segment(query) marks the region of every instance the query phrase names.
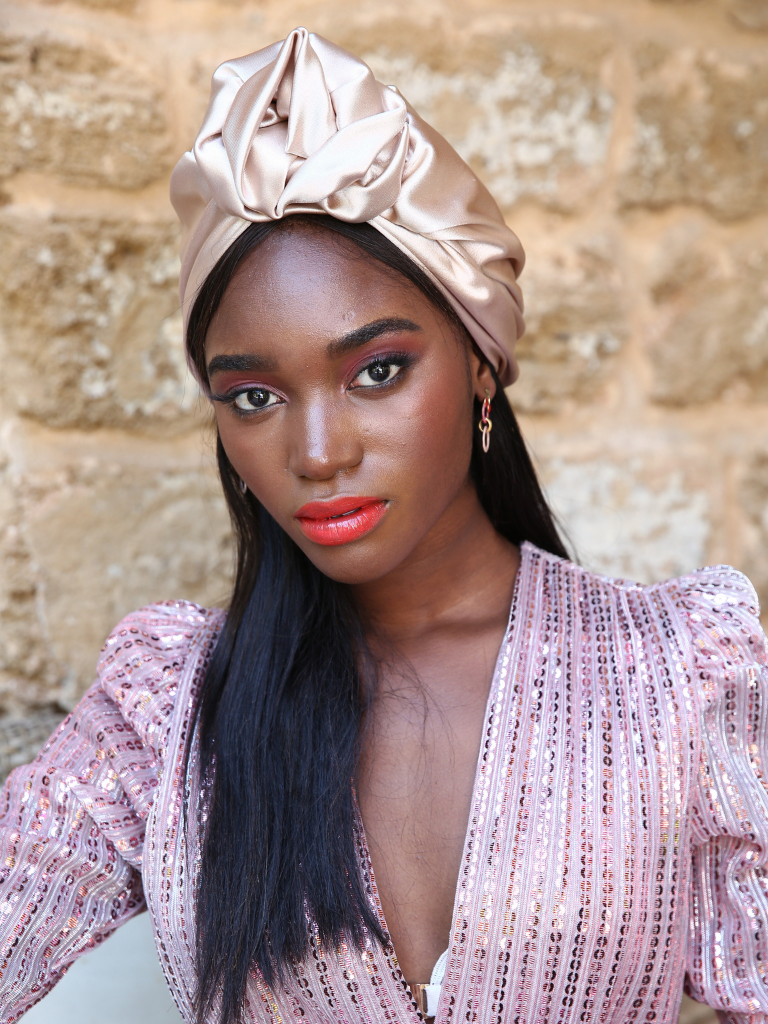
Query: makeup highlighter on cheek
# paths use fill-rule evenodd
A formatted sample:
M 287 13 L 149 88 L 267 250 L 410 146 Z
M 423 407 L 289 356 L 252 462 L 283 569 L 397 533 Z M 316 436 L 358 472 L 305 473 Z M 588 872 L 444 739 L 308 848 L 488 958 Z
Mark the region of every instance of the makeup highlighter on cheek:
M 327 501 L 317 501 L 308 503 L 298 510 L 294 517 L 307 538 L 316 543 L 327 546 L 337 546 L 359 539 L 375 528 L 386 513 L 389 504 L 384 500 L 370 497 L 345 497 Z

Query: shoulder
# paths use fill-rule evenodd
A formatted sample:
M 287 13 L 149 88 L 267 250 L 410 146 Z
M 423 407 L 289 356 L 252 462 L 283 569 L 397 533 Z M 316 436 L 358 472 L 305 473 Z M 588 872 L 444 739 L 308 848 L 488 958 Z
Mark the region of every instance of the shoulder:
M 101 689 L 118 707 L 123 717 L 143 742 L 153 748 L 159 756 L 163 756 L 168 723 L 178 699 L 180 690 L 192 683 L 205 665 L 215 645 L 227 614 L 219 608 L 207 609 L 189 602 L 177 601 L 150 605 L 133 612 L 121 620 L 109 636 L 102 650 L 98 665 L 98 683 Z
M 727 564 L 700 569 L 686 576 L 670 580 L 651 588 L 665 594 L 677 609 L 692 641 L 694 658 L 707 675 L 707 668 L 729 669 L 751 665 L 768 665 L 768 643 L 760 622 L 760 607 L 757 594 L 748 577 Z
M 582 598 L 589 620 L 598 607 L 624 608 L 632 628 L 641 632 L 650 628 L 650 623 L 676 631 L 685 645 L 692 645 L 694 661 L 722 662 L 724 657 L 730 664 L 768 663 L 767 641 L 761 626 L 759 601 L 754 587 L 746 576 L 731 566 L 719 565 L 699 569 L 687 575 L 648 585 L 596 573 L 530 546 L 531 553 L 551 571 L 552 585 L 569 589 Z
M 729 565 L 717 565 L 699 569 L 689 574 L 651 585 L 647 590 L 663 590 L 669 593 L 682 608 L 695 615 L 708 611 L 714 614 L 730 617 L 744 615 L 753 618 L 759 618 L 760 612 L 759 600 L 754 587 L 746 575 Z

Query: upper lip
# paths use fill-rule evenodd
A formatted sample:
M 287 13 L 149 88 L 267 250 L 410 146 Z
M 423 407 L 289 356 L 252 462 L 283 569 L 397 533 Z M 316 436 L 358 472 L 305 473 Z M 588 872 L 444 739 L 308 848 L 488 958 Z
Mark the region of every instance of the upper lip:
M 300 518 L 317 520 L 326 519 L 347 514 L 369 505 L 381 502 L 383 499 L 375 497 L 349 496 L 342 496 L 331 499 L 311 501 L 302 506 L 294 515 L 295 518 Z

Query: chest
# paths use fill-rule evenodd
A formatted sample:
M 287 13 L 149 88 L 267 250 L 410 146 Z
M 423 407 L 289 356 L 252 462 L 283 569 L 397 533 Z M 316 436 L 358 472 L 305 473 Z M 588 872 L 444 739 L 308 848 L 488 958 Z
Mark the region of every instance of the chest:
M 455 702 L 437 707 L 429 692 L 415 690 L 385 699 L 369 729 L 358 784 L 358 798 L 369 852 L 385 919 L 402 971 L 409 982 L 428 981 L 435 962 L 448 946 L 456 892 L 483 731 L 490 680 L 486 678 Z
M 357 790 L 367 843 L 386 922 L 402 970 L 408 982 L 427 982 L 437 959 L 448 946 L 456 892 L 489 697 L 508 620 L 508 605 L 501 618 L 443 631 L 425 643 L 423 639 L 402 664 L 388 658 L 379 675 L 377 698 L 367 720 Z
M 519 611 L 504 642 L 475 747 L 476 762 L 462 824 L 458 812 L 446 822 L 430 820 L 429 834 L 411 832 L 415 857 L 442 831 L 454 847 L 463 826 L 445 945 L 451 949 L 438 1015 L 439 1024 L 454 1020 L 513 1021 L 598 1019 L 617 1024 L 633 1020 L 668 1020 L 673 1016 L 684 972 L 687 925 L 688 797 L 695 753 L 683 652 L 648 618 L 642 630 L 633 625 L 634 612 L 593 597 L 559 592 L 558 602 L 534 619 Z M 371 1019 L 414 1024 L 418 1018 L 409 997 L 395 942 L 390 948 L 317 950 L 294 970 L 279 990 L 267 994 L 255 980 L 251 1020 L 271 1023 L 300 1015 L 323 1024 Z M 147 889 L 167 894 L 162 942 L 179 963 L 185 960 L 184 880 L 177 836 L 164 834 L 161 819 L 151 824 L 159 856 L 144 866 Z M 385 919 L 377 862 L 360 831 L 361 867 L 373 901 Z M 538 592 L 527 594 L 523 607 L 542 606 L 546 598 L 538 580 Z

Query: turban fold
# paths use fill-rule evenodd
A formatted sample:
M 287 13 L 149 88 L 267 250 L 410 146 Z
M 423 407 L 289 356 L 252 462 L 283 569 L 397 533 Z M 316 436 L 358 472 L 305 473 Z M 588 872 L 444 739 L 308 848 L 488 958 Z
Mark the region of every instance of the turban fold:
M 250 223 L 279 219 L 293 214 L 324 213 L 351 223 L 368 222 L 415 261 L 441 289 L 505 385 L 517 378 L 513 345 L 523 332 L 522 295 L 516 282 L 525 258 L 518 237 L 506 226 L 494 199 L 454 149 L 409 106 L 396 88 L 379 83 L 365 63 L 320 36 L 298 27 L 284 40 L 244 57 L 223 63 L 213 75 L 210 103 L 193 149 L 182 156 L 171 176 L 171 200 L 182 224 L 180 296 L 186 324 L 196 294 L 217 261 Z

